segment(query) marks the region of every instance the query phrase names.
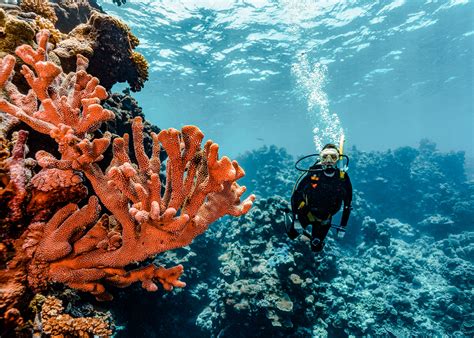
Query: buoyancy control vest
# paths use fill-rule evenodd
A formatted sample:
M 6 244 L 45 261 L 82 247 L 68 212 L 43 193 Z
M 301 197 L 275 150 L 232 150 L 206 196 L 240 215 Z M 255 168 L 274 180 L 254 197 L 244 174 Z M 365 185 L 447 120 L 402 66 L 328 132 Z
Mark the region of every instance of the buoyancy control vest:
M 331 169 L 323 170 L 308 171 L 307 173 L 299 183 L 292 196 L 291 203 L 293 213 L 298 215 L 299 220 L 312 222 L 316 220 L 320 221 L 328 219 L 339 211 L 344 200 L 348 194 L 351 186 L 348 175 L 341 175 L 340 169 L 332 168 Z M 321 165 L 317 164 L 309 169 L 321 169 Z

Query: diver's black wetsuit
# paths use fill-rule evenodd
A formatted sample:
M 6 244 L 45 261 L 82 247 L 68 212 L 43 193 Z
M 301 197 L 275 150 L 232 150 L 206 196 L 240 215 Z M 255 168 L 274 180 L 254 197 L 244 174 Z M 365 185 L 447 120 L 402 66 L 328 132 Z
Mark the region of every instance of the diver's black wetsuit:
M 324 240 L 331 226 L 332 216 L 338 212 L 344 201 L 344 207 L 340 225 L 342 227 L 346 226 L 350 215 L 352 198 L 352 187 L 350 179 L 346 172 L 341 178 L 340 169 L 327 169 L 323 172 L 321 164 L 315 164 L 309 169 L 314 171 L 309 171 L 303 179 L 301 180 L 291 198 L 291 205 L 293 214 L 297 215 L 299 221 L 303 228 L 307 228 L 308 224 L 312 224 L 312 251 L 321 251 L 324 246 Z M 291 233 L 295 234 L 296 230 L 293 227 L 288 234 L 291 238 Z M 314 239 L 319 239 L 319 242 Z

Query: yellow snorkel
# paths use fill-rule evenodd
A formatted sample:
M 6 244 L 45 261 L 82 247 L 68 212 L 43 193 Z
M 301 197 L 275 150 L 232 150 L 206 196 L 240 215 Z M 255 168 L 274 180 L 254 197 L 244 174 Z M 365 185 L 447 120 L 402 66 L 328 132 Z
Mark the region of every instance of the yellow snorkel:
M 339 161 L 343 161 L 343 154 L 345 138 L 344 134 L 341 134 L 339 145 Z M 343 179 L 344 179 L 345 173 L 346 172 L 342 169 L 340 169 L 340 178 Z

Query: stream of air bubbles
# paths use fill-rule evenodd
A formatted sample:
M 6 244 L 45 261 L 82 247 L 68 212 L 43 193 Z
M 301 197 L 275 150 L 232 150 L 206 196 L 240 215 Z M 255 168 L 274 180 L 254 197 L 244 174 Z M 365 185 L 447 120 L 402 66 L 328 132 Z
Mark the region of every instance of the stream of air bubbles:
M 292 73 L 295 78 L 301 94 L 307 101 L 307 106 L 308 116 L 312 124 L 313 132 L 313 140 L 318 153 L 326 143 L 333 143 L 339 146 L 339 141 L 344 132 L 338 115 L 329 111 L 329 100 L 324 88 L 326 82 L 327 68 L 325 65 L 318 62 L 312 63 L 310 62 L 306 53 L 300 53 L 296 61 L 292 66 Z

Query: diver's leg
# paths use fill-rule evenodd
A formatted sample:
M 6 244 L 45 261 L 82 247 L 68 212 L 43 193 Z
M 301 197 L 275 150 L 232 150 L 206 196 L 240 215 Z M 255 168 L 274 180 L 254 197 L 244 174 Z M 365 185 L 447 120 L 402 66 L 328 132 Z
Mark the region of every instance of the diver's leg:
M 330 219 L 320 222 L 314 222 L 312 226 L 312 234 L 311 247 L 312 251 L 317 252 L 321 252 L 325 244 L 324 240 L 331 226 L 331 219 Z

